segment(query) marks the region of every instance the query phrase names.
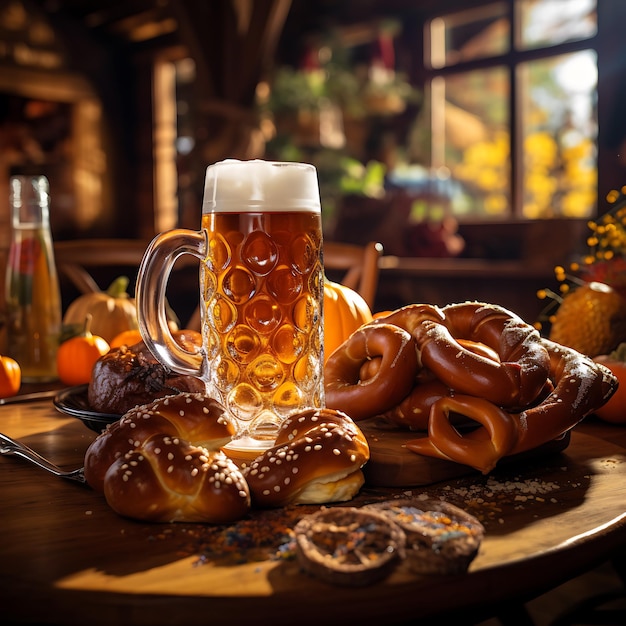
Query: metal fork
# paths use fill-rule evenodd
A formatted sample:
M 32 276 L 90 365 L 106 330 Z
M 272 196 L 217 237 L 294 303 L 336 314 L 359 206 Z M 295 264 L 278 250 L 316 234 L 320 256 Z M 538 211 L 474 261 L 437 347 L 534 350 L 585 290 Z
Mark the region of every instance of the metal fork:
M 84 474 L 84 468 L 80 468 L 72 471 L 65 471 L 40 455 L 36 452 L 24 444 L 14 440 L 0 432 L 0 454 L 5 455 L 12 455 L 21 457 L 33 463 L 43 469 L 59 477 L 86 485 Z

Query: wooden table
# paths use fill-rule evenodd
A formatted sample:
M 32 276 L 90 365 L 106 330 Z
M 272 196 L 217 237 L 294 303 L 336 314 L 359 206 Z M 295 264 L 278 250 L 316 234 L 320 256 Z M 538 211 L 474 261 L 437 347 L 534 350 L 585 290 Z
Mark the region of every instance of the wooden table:
M 355 504 L 379 497 L 423 492 L 445 498 L 479 516 L 488 534 L 466 576 L 417 578 L 400 568 L 385 582 L 358 590 L 332 587 L 302 574 L 294 559 L 272 559 L 236 564 L 210 558 L 210 549 L 216 549 L 217 530 L 200 524 L 152 525 L 123 519 L 110 510 L 102 498 L 87 487 L 59 479 L 15 457 L 0 457 L 0 614 L 1 622 L 76 625 L 240 624 L 357 624 L 432 623 L 433 617 L 462 615 L 466 623 L 470 615 L 483 619 L 511 608 L 609 559 L 626 541 L 626 427 L 612 427 L 589 419 L 574 431 L 569 446 L 558 454 L 498 469 L 490 478 L 474 474 L 425 487 L 400 489 L 366 488 Z M 80 421 L 57 412 L 49 401 L 0 406 L 0 431 L 20 440 L 68 470 L 81 465 L 85 450 L 95 435 Z

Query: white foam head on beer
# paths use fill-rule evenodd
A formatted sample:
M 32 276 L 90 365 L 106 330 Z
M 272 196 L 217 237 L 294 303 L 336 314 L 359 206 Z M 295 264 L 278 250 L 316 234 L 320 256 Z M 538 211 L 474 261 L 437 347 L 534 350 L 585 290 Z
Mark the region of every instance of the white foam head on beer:
M 229 212 L 284 211 L 321 211 L 317 172 L 313 165 L 300 163 L 253 160 L 244 161 L 228 159 L 209 166 L 206 171 L 203 205 L 203 213 Z

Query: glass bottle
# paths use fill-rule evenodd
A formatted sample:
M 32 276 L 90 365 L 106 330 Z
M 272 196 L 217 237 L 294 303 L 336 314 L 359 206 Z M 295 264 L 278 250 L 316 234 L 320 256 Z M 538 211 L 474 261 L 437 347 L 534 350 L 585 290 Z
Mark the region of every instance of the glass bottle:
M 23 382 L 41 382 L 52 381 L 57 378 L 56 355 L 61 330 L 62 316 L 60 290 L 54 256 L 49 218 L 49 183 L 45 176 L 12 176 L 10 180 L 10 203 L 12 214 L 12 232 L 6 280 L 7 333 L 7 353 L 20 364 Z

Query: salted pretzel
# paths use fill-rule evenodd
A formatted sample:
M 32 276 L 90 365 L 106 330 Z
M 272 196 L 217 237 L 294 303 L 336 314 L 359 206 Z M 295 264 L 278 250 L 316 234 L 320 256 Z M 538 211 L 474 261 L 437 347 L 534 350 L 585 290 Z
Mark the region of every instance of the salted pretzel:
M 440 308 L 430 305 L 408 305 L 361 327 L 329 357 L 325 370 L 326 405 L 344 411 L 356 420 L 386 413 L 401 404 L 411 392 L 416 382 L 414 377 L 421 369 L 426 370 L 452 392 L 483 397 L 500 406 L 514 409 L 527 407 L 539 396 L 548 379 L 550 359 L 538 331 L 514 314 L 499 306 L 480 303 L 464 303 Z M 397 329 L 402 329 L 414 339 L 415 345 L 411 344 L 408 337 Z M 417 350 L 414 366 L 412 350 Z M 423 423 L 414 427 L 425 427 Z
M 347 501 L 354 497 L 364 483 L 363 466 L 369 459 L 369 446 L 364 435 L 352 419 L 339 411 L 325 408 L 305 410 L 289 416 L 281 426 L 273 446 L 254 459 L 243 471 L 251 492 L 254 506 L 277 507 L 295 504 L 309 504 Z
M 442 397 L 434 401 L 430 409 L 428 425 L 428 436 L 406 442 L 407 449 L 423 455 L 446 459 L 470 466 L 486 474 L 491 471 L 502 457 L 527 451 L 558 438 L 607 401 L 617 388 L 617 379 L 607 368 L 570 348 L 542 339 L 542 343 L 548 352 L 550 359 L 549 379 L 555 387 L 540 403 L 519 412 L 510 413 L 483 399 L 468 396 Z M 477 428 L 463 434 L 452 425 L 450 418 L 453 413 L 463 415 L 476 421 Z
M 153 402 L 135 407 L 107 427 L 90 445 L 85 454 L 85 479 L 93 489 L 103 494 L 110 507 L 120 515 L 138 520 L 154 522 L 184 522 L 227 523 L 243 518 L 249 511 L 251 503 L 249 489 L 239 467 L 220 449 L 233 438 L 234 428 L 221 404 L 203 395 L 185 392 L 157 399 Z
M 380 319 L 380 323 L 397 323 L 410 332 L 416 341 L 421 364 L 455 392 L 483 397 L 500 406 L 522 408 L 531 404 L 540 393 L 546 382 L 550 365 L 550 358 L 538 331 L 513 313 L 500 306 L 469 302 L 445 306 L 439 310 L 428 305 L 411 305 Z M 487 346 L 498 354 L 497 361 L 473 350 L 459 342 L 460 339 Z
M 357 419 L 380 415 L 392 424 L 412 430 L 424 430 L 428 435 L 409 442 L 406 448 L 418 453 L 462 463 L 488 474 L 502 457 L 527 451 L 562 436 L 586 416 L 604 404 L 617 389 L 617 378 L 606 368 L 574 350 L 542 338 L 534 328 L 503 307 L 476 302 L 468 302 L 440 307 L 428 305 L 409 305 L 365 325 L 332 354 L 330 377 L 327 381 L 327 406 L 339 408 Z M 416 366 L 408 355 L 403 355 L 411 365 L 404 378 L 394 359 L 400 353 L 400 346 L 415 350 Z

